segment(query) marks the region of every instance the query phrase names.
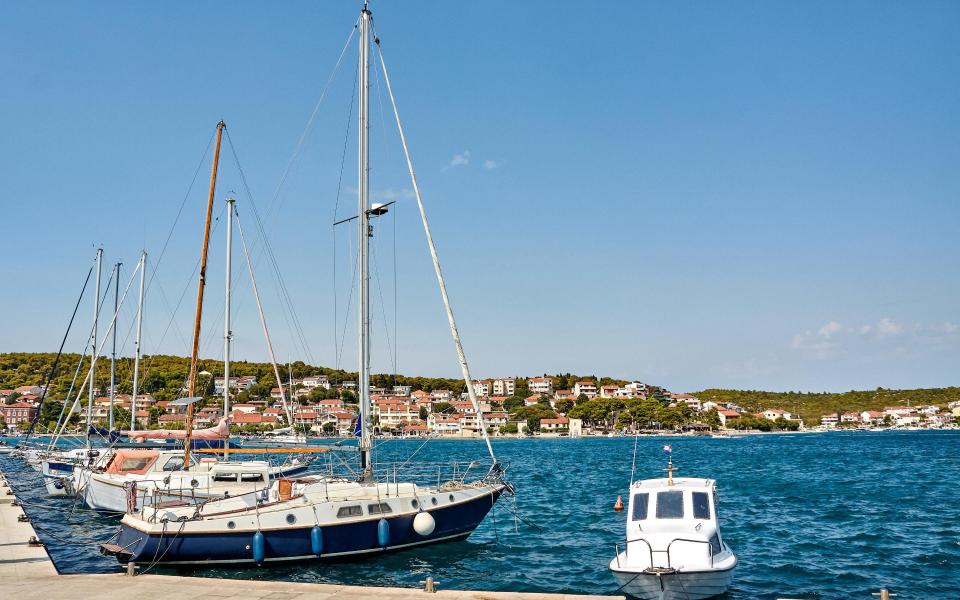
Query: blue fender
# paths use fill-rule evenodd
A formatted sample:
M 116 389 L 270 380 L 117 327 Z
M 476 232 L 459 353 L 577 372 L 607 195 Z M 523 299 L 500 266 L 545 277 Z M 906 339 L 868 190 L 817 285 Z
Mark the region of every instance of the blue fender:
M 381 547 L 385 547 L 389 545 L 390 541 L 390 530 L 388 521 L 384 518 L 381 518 L 378 523 L 377 530 L 378 538 L 378 542 Z
M 311 546 L 311 550 L 314 555 L 321 556 L 323 549 L 323 540 L 322 529 L 317 525 L 312 528 L 310 534 Z
M 265 536 L 259 531 L 254 534 L 252 541 L 252 549 L 253 559 L 259 566 L 265 561 Z

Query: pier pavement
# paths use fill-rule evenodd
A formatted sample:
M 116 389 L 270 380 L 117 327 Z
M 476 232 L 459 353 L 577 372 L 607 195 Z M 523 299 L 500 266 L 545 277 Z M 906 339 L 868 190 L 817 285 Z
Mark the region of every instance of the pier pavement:
M 140 600 L 165 600 L 176 599 L 217 600 L 247 599 L 254 600 L 495 600 L 608 600 L 624 597 L 557 594 L 442 590 L 430 594 L 421 589 L 359 586 L 251 580 L 223 579 L 146 574 L 133 576 L 122 574 L 90 574 L 60 575 L 45 548 L 28 544 L 31 537 L 38 537 L 30 522 L 21 520 L 22 508 L 13 504 L 15 498 L 2 473 L 0 473 L 0 597 L 18 600 L 73 600 L 122 597 Z

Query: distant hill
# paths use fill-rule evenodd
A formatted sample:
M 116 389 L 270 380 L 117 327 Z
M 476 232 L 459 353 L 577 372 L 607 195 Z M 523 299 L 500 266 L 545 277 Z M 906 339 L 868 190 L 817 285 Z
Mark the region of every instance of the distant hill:
M 880 388 L 870 391 L 854 391 L 834 393 L 769 392 L 753 390 L 741 390 L 707 389 L 693 394 L 703 402 L 734 403 L 752 412 L 770 408 L 777 408 L 798 414 L 808 423 L 818 423 L 821 416 L 825 414 L 840 412 L 872 410 L 881 410 L 888 406 L 906 406 L 933 405 L 944 406 L 950 402 L 960 400 L 960 387 L 896 390 Z

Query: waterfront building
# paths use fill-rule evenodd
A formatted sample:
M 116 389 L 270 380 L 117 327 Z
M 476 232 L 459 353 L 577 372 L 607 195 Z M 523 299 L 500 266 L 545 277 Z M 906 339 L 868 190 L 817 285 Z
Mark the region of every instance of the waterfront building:
M 717 411 L 721 424 L 725 428 L 730 428 L 735 425 L 737 420 L 742 416 L 736 411 L 724 408 L 722 408 Z
M 19 427 L 24 424 L 28 425 L 38 413 L 39 409 L 37 405 L 29 402 L 15 402 L 11 404 L 0 405 L 0 414 L 8 427 Z
M 543 432 L 552 433 L 565 432 L 569 430 L 569 421 L 567 417 L 561 416 L 562 417 L 550 418 L 544 418 L 540 419 L 540 431 Z
M 839 416 L 835 413 L 823 415 L 820 420 L 821 425 L 825 427 L 830 428 L 836 427 L 839 422 Z
M 787 420 L 791 420 L 793 415 L 789 412 L 779 409 L 766 409 L 757 415 L 771 421 L 775 421 L 780 418 L 783 418 Z

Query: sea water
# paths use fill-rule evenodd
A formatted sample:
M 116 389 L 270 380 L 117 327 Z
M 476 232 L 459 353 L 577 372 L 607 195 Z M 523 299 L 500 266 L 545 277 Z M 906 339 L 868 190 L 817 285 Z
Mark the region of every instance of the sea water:
M 665 465 L 664 444 L 671 444 L 678 476 L 714 478 L 718 483 L 721 532 L 740 560 L 728 599 L 779 598 L 867 598 L 883 586 L 899 593 L 898 600 L 960 597 L 960 431 L 890 431 L 748 436 L 719 439 L 704 437 L 641 437 L 636 443 L 636 479 L 662 477 Z M 383 586 L 417 586 L 429 575 L 444 589 L 527 591 L 596 594 L 617 593 L 617 586 L 607 569 L 616 542 L 623 540 L 625 514 L 611 510 L 618 494 L 626 499 L 635 439 L 625 438 L 494 439 L 497 458 L 509 463 L 508 478 L 516 487 L 517 499 L 504 498 L 468 541 L 426 547 L 349 562 L 307 563 L 272 568 L 202 569 L 182 572 L 193 575 Z M 0 461 L 60 570 L 65 573 L 120 571 L 115 559 L 99 556 L 96 546 L 117 531 L 116 521 L 99 517 L 68 499 L 46 499 L 38 474 L 7 456 Z M 377 459 L 388 460 L 416 453 L 414 460 L 442 461 L 483 457 L 486 449 L 480 441 L 385 441 Z

